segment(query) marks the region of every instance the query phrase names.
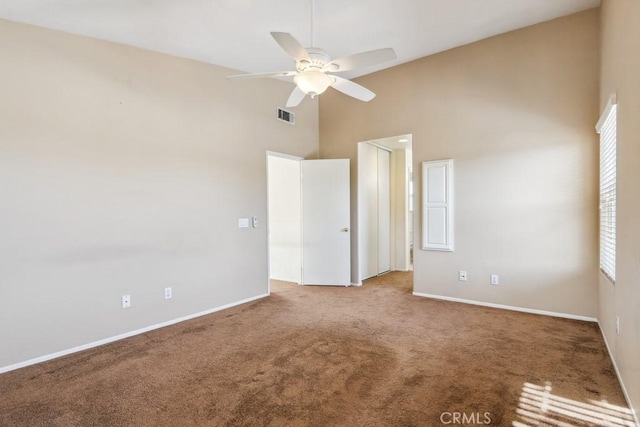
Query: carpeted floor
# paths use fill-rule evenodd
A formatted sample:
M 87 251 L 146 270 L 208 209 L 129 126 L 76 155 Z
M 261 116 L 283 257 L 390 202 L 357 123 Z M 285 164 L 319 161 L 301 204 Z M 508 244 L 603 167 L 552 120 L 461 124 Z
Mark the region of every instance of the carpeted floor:
M 363 287 L 305 287 L 276 281 L 268 298 L 56 360 L 0 375 L 0 426 L 424 426 L 455 425 L 529 426 L 540 425 L 610 425 L 633 425 L 619 385 L 596 324 L 412 297 L 411 273 L 391 273 L 365 282 Z

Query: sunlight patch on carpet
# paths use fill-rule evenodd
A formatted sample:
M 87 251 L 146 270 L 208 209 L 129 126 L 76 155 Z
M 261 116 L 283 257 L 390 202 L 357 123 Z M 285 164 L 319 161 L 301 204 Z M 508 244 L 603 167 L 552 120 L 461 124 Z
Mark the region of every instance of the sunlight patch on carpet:
M 605 401 L 590 400 L 586 402 L 581 402 L 554 394 L 551 382 L 546 382 L 545 386 L 536 385 L 527 382 L 523 386 L 516 411 L 519 420 L 512 422 L 513 427 L 550 426 L 571 427 L 587 425 L 592 426 L 635 427 L 631 411 L 626 408 L 610 404 Z

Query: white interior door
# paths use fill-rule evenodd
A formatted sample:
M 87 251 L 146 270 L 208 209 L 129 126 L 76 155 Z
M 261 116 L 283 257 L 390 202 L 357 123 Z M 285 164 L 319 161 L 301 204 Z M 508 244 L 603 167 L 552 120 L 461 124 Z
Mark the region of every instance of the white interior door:
M 302 160 L 302 285 L 338 285 L 347 286 L 351 284 L 350 235 L 350 176 L 348 159 L 332 159 L 328 160 Z

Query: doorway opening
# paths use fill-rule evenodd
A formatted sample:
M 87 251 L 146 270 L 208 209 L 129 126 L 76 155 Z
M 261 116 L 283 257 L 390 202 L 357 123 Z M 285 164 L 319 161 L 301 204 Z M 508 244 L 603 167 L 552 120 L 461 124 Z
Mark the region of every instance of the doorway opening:
M 276 153 L 267 153 L 268 213 L 268 248 L 269 280 L 275 280 L 302 284 L 302 251 L 301 183 L 300 179 L 302 158 Z
M 393 271 L 413 271 L 413 205 L 412 134 L 360 142 L 358 146 L 358 180 L 357 184 L 358 194 L 358 261 L 359 284 L 363 280 Z
M 329 159 L 307 160 L 277 153 L 267 152 L 268 218 L 268 247 L 269 281 L 276 280 L 306 285 L 351 286 L 350 212 L 350 176 L 348 159 Z

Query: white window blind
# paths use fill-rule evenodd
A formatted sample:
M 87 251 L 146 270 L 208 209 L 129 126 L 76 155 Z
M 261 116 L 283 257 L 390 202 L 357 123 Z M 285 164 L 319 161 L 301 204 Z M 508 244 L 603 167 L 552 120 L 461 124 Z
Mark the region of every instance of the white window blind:
M 612 96 L 596 127 L 597 131 L 600 135 L 600 218 L 599 222 L 600 238 L 600 269 L 613 283 L 615 282 L 616 248 L 616 124 L 617 108 L 615 97 Z

